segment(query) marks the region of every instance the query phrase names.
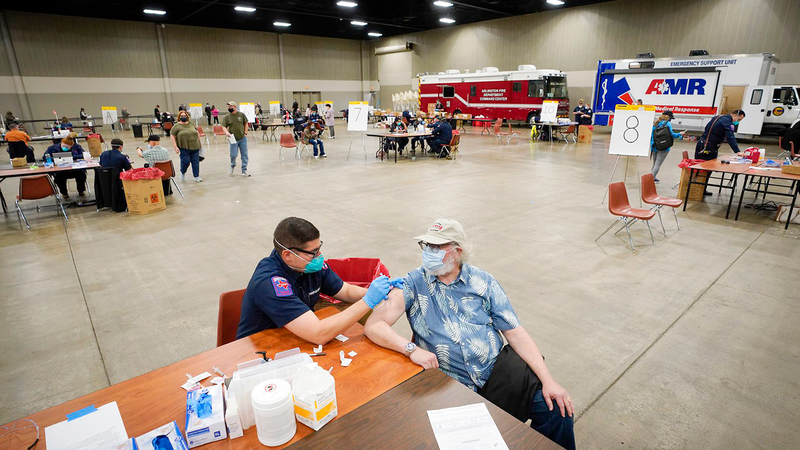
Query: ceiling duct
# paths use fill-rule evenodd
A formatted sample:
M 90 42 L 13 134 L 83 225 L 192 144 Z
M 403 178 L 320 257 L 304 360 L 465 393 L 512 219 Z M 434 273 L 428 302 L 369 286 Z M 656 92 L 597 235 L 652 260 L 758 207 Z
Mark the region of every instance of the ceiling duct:
M 375 55 L 383 55 L 387 54 L 394 53 L 409 51 L 413 51 L 413 43 L 409 42 L 405 42 L 404 44 L 396 45 L 391 46 L 379 47 L 375 49 Z

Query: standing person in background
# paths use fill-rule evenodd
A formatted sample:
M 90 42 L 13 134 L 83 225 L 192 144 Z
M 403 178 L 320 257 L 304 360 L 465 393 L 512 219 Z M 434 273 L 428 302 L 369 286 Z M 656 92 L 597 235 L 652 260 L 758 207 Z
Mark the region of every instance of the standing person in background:
M 80 108 L 79 117 L 82 121 L 84 121 L 88 120 L 89 117 L 84 108 Z
M 657 178 L 658 173 L 663 162 L 671 149 L 671 146 L 662 149 L 658 149 L 656 143 L 656 131 L 663 127 L 666 128 L 673 139 L 682 139 L 685 132 L 678 133 L 674 132 L 670 121 L 673 119 L 674 115 L 671 110 L 665 110 L 657 120 L 653 127 L 653 133 L 651 136 L 651 158 L 653 161 L 651 172 L 656 183 L 660 182 Z
M 334 119 L 334 113 L 332 109 L 332 104 L 326 104 L 325 106 L 326 108 L 324 114 L 325 125 L 329 128 L 330 138 L 335 140 Z
M 156 120 L 160 122 L 161 120 L 161 118 L 160 105 L 156 105 L 154 109 L 154 116 Z
M 637 99 L 636 104 L 637 105 L 643 105 L 643 103 L 642 99 Z
M 294 99 L 292 106 L 292 116 L 296 116 L 297 112 L 299 108 L 299 103 L 298 105 L 297 99 Z
M 259 116 L 263 114 L 263 110 L 261 105 L 260 102 L 256 102 L 255 109 L 255 114 Z
M 590 107 L 584 104 L 584 99 L 579 99 L 578 106 L 572 111 L 575 116 L 575 121 L 578 122 L 578 126 L 585 125 L 591 125 L 593 112 Z
M 307 107 L 305 111 L 305 117 L 308 118 L 310 117 L 312 111 L 310 103 L 306 105 L 308 106 Z
M 207 117 L 207 122 L 209 126 L 212 125 L 212 109 L 208 102 L 207 104 L 206 102 L 205 109 L 205 113 Z
M 121 116 L 120 123 L 123 130 L 125 130 L 130 129 L 129 120 L 129 119 L 131 115 L 128 111 L 126 107 L 123 107 L 121 111 Z
M 696 145 L 694 159 L 711 160 L 716 159 L 718 155 L 718 150 L 722 143 L 726 138 L 732 150 L 738 155 L 740 151 L 734 135 L 735 128 L 745 117 L 745 112 L 741 110 L 735 110 L 728 114 L 712 117 Z M 703 195 L 710 196 L 713 194 L 706 189 Z
M 238 111 L 238 106 L 236 102 L 231 101 L 227 103 L 229 114 L 223 117 L 221 125 L 225 128 L 226 136 L 233 136 L 236 142 L 230 145 L 230 165 L 229 174 L 233 174 L 236 164 L 237 153 L 241 152 L 242 176 L 247 177 L 251 176 L 247 172 L 247 165 L 249 160 L 247 142 L 248 120 L 245 114 Z
M 218 116 L 219 114 L 219 110 L 214 106 L 216 105 L 212 105 L 211 113 L 213 118 L 213 123 L 215 124 L 219 124 L 219 120 Z
M 12 111 L 8 110 L 5 116 L 5 121 L 7 126 L 8 125 L 12 123 L 17 123 L 19 122 L 17 118 L 13 115 Z
M 199 175 L 199 155 L 201 147 L 200 139 L 197 129 L 190 121 L 190 114 L 185 110 L 181 110 L 178 115 L 178 123 L 173 126 L 170 134 L 173 146 L 177 154 L 180 154 L 180 162 L 181 180 L 185 182 L 185 174 L 190 164 L 191 164 L 195 182 L 203 182 Z

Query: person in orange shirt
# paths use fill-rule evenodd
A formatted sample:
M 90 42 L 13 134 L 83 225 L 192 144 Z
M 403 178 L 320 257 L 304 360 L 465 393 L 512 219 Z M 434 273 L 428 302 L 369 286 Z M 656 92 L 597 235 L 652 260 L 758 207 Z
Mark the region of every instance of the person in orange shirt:
M 11 158 L 17 158 L 26 157 L 28 162 L 34 162 L 35 159 L 32 148 L 28 147 L 28 142 L 30 142 L 30 137 L 24 132 L 18 129 L 18 124 L 13 122 L 8 124 L 9 130 L 5 135 L 5 140 L 9 143 L 8 152 Z

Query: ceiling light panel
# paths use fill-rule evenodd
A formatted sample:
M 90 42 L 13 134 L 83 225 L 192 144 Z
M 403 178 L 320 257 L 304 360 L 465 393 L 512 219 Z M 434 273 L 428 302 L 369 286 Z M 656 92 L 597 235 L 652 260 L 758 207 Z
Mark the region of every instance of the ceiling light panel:
M 432 3 L 436 6 L 443 7 L 449 7 L 453 6 L 453 4 L 449 2 L 443 1 L 436 1 Z
M 272 25 L 279 27 L 290 27 L 291 25 L 291 23 L 285 22 L 277 21 L 272 23 L 274 24 Z
M 245 6 L 237 6 L 234 8 L 236 11 L 245 12 L 255 12 L 257 8 Z
M 340 1 L 336 3 L 338 6 L 350 8 L 356 7 L 358 5 L 356 2 L 344 1 Z
M 166 13 L 166 11 L 162 10 L 148 9 L 144 9 L 143 12 L 147 14 L 158 15 L 165 15 Z
M 455 23 L 455 20 L 451 18 L 440 18 L 439 20 L 440 22 L 450 24 Z

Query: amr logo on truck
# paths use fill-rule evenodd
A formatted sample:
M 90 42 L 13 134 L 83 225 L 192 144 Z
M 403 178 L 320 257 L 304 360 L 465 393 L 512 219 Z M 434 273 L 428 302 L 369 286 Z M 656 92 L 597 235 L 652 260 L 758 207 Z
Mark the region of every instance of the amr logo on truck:
M 497 118 L 532 122 L 539 116 L 544 100 L 559 101 L 558 114 L 565 115 L 569 113 L 569 105 L 566 75 L 558 70 L 538 70 L 534 65 L 520 65 L 516 71 L 501 71 L 493 67 L 486 67 L 473 73 L 462 73 L 457 70 L 449 70 L 440 74 L 423 75 L 419 76 L 420 110 L 426 111 L 438 101 L 442 103 L 445 112 L 456 114 L 464 114 L 479 115 L 493 119 Z
M 705 95 L 706 80 L 697 78 L 691 78 L 689 79 L 653 79 L 644 93 L 648 95 L 652 94 L 657 95 Z

